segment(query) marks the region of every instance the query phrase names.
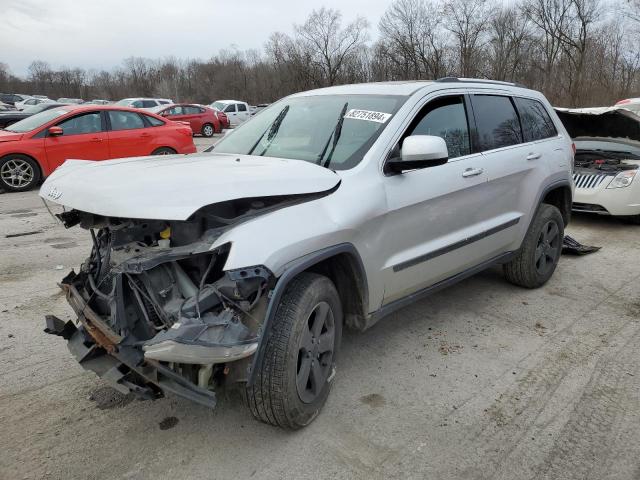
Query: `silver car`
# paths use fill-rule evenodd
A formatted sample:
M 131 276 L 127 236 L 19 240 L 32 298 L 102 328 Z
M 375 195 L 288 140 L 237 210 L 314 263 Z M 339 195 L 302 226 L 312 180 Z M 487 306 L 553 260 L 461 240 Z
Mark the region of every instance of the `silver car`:
M 77 360 L 123 392 L 150 399 L 173 393 L 213 408 L 219 388 L 239 388 L 256 419 L 292 430 L 310 424 L 326 401 L 334 378 L 343 327 L 365 330 L 383 317 L 411 302 L 495 264 L 502 264 L 507 281 L 530 289 L 543 285 L 555 271 L 572 202 L 572 143 L 553 110 L 540 93 L 509 83 L 447 78 L 439 81 L 348 85 L 300 93 L 278 101 L 221 140 L 210 153 L 104 161 L 68 161 L 46 180 L 39 195 L 68 208 L 59 216 L 67 227 L 77 225 L 90 231 L 94 249 L 78 272 L 71 271 L 60 283 L 79 321 L 67 323 L 52 315 L 47 317 L 47 332 L 64 337 Z

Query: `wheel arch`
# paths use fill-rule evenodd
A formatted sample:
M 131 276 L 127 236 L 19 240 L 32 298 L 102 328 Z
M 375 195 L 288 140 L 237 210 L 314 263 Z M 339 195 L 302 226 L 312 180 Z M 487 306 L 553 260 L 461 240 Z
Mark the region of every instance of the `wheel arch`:
M 349 243 L 343 243 L 308 254 L 293 261 L 286 265 L 282 274 L 278 279 L 272 292 L 263 323 L 262 332 L 258 348 L 254 356 L 248 378 L 248 385 L 252 385 L 257 372 L 264 358 L 266 344 L 271 331 L 271 325 L 281 298 L 290 282 L 298 275 L 303 272 L 313 272 L 327 276 L 335 285 L 341 300 L 345 315 L 345 324 L 353 328 L 364 329 L 366 325 L 366 312 L 368 308 L 368 287 L 365 269 L 361 258 L 354 245 Z
M 543 203 L 552 205 L 558 208 L 562 216 L 565 226 L 569 224 L 571 218 L 572 202 L 572 192 L 571 187 L 568 181 L 562 181 L 551 184 L 544 189 L 538 206 Z

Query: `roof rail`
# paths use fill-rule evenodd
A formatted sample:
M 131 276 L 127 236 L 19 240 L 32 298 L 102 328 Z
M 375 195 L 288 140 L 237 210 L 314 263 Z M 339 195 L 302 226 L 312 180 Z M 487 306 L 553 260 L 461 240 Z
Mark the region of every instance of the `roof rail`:
M 520 83 L 514 82 L 499 81 L 495 80 L 483 79 L 465 78 L 453 77 L 443 77 L 436 80 L 436 82 L 445 83 L 461 82 L 468 83 L 478 83 L 489 84 L 506 85 L 518 87 L 523 88 L 529 88 L 524 85 Z

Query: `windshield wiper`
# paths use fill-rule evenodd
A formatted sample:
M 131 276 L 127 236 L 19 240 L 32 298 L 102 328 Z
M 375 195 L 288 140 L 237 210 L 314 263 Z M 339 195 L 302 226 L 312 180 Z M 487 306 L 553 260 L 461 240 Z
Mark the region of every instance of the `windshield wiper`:
M 341 135 L 342 127 L 344 120 L 344 116 L 347 110 L 348 106 L 348 102 L 344 104 L 336 125 L 331 135 L 328 139 L 322 151 L 318 157 L 317 164 L 320 165 L 322 164 L 322 160 L 333 137 L 332 146 L 326 161 L 324 165 L 325 168 L 329 166 L 334 151 Z
M 262 140 L 265 135 L 267 135 L 268 144 L 259 156 L 263 156 L 273 140 L 274 137 L 276 136 L 284 118 L 287 114 L 289 110 L 289 104 L 283 108 L 274 121 L 263 133 L 258 139 L 252 147 L 247 154 L 250 156 Z

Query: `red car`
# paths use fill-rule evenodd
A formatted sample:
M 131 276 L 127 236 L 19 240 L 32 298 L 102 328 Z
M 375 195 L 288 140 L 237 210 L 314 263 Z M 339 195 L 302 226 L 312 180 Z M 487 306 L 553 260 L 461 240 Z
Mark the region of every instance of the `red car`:
M 190 125 L 194 134 L 200 134 L 206 137 L 211 137 L 216 133 L 220 133 L 226 124 L 219 118 L 219 113 L 210 108 L 198 105 L 190 104 L 174 104 L 153 108 L 151 111 L 161 116 L 175 121 L 188 122 Z M 228 121 L 225 114 L 224 120 L 228 123 Z
M 100 160 L 137 156 L 196 153 L 191 130 L 186 124 L 168 120 L 152 113 L 131 108 L 93 105 L 87 106 L 66 105 L 39 113 L 11 125 L 4 130 L 0 130 L 0 188 L 10 191 L 24 191 L 33 187 L 67 159 Z

